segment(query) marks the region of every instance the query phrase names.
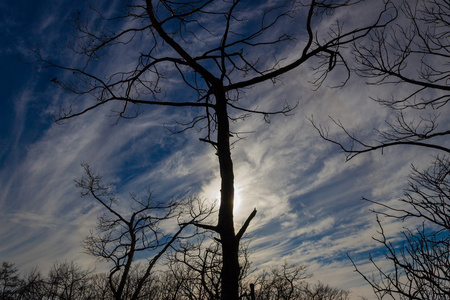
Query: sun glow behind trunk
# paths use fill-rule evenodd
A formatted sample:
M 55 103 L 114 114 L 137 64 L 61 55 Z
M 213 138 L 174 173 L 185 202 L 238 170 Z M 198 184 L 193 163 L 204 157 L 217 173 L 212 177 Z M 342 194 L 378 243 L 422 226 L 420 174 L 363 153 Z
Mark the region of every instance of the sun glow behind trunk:
M 233 210 L 234 214 L 235 214 L 239 213 L 239 209 L 241 202 L 242 199 L 241 198 L 239 193 L 237 192 L 235 192 L 234 199 L 234 206 Z
M 239 214 L 239 209 L 241 205 L 242 201 L 242 199 L 239 186 L 235 186 L 234 201 L 233 213 L 236 215 L 237 214 Z M 216 199 L 220 199 L 220 192 L 219 190 L 216 194 L 215 200 Z M 219 201 L 217 204 L 219 205 Z

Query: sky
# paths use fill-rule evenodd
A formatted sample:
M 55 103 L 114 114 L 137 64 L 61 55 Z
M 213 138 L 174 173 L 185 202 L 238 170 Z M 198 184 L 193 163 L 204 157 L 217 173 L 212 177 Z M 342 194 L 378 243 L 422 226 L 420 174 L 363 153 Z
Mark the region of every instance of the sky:
M 130 192 L 141 193 L 148 187 L 152 188 L 156 197 L 163 200 L 178 196 L 194 195 L 213 201 L 218 197 L 220 184 L 217 159 L 213 147 L 199 141 L 203 135 L 194 129 L 174 136 L 165 128 L 191 114 L 188 109 L 170 109 L 162 107 L 144 107 L 139 118 L 118 121 L 111 114 L 111 107 L 102 108 L 61 124 L 53 123 L 53 114 L 71 97 L 50 81 L 61 74 L 56 70 L 39 68 L 29 62 L 33 60 L 32 48 L 39 47 L 43 54 L 71 65 L 77 59 L 66 47 L 71 37 L 69 25 L 79 11 L 83 13 L 88 9 L 88 1 L 49 1 L 9 0 L 0 2 L 0 52 L 2 104 L 0 116 L 0 260 L 13 262 L 20 270 L 48 270 L 55 261 L 72 260 L 83 266 L 91 266 L 96 260 L 83 252 L 81 241 L 95 226 L 99 209 L 91 198 L 82 198 L 73 181 L 83 176 L 82 163 L 87 163 L 107 180 L 113 183 L 124 198 Z M 259 211 L 249 227 L 253 265 L 262 268 L 278 266 L 283 262 L 308 264 L 314 279 L 339 288 L 352 290 L 351 299 L 358 299 L 361 295 L 373 300 L 372 291 L 355 271 L 347 255 L 352 257 L 362 271 L 372 272 L 368 259 L 370 253 L 379 256 L 381 250 L 371 237 L 378 233 L 376 219 L 364 197 L 391 203 L 403 193 L 411 163 L 421 167 L 432 161 L 433 151 L 404 147 L 388 149 L 359 156 L 348 162 L 337 147 L 321 139 L 307 118 L 313 115 L 316 122 L 330 127 L 330 132 L 339 138 L 344 138 L 330 121 L 329 116 L 342 121 L 346 128 L 364 138 L 373 138 L 373 129 L 385 125 L 384 121 L 392 117 L 392 112 L 370 100 L 372 96 L 387 95 L 400 87 L 380 87 L 366 85 L 364 80 L 353 75 L 345 87 L 337 89 L 328 87 L 342 79 L 342 72 L 331 72 L 325 84 L 316 91 L 310 82 L 314 76 L 309 65 L 304 65 L 274 83 L 265 83 L 246 91 L 245 101 L 262 107 L 276 108 L 285 101 L 299 104 L 290 116 L 273 116 L 268 124 L 257 114 L 233 125 L 233 131 L 246 132 L 245 138 L 233 145 L 232 154 L 235 170 L 236 205 L 235 212 L 237 228 L 255 208 Z M 349 26 L 367 18 L 367 5 L 344 13 Z M 385 229 L 395 239 L 405 225 L 385 220 Z M 115 53 L 112 70 L 128 63 L 126 53 Z M 285 49 L 278 50 L 287 57 L 295 56 L 296 44 Z M 103 8 L 112 10 L 120 1 L 108 1 Z M 174 98 L 184 92 L 177 89 Z

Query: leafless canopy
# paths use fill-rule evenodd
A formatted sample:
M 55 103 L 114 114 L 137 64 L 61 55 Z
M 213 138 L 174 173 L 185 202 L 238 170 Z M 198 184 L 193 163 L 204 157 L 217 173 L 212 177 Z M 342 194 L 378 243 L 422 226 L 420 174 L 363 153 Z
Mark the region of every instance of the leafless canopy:
M 393 205 L 366 199 L 374 205 L 379 227 L 379 236 L 374 239 L 384 248 L 387 267 L 374 258 L 370 258 L 375 268 L 375 276 L 367 276 L 355 265 L 356 269 L 373 288 L 380 299 L 446 299 L 450 297 L 450 239 L 450 177 L 448 114 L 450 72 L 449 68 L 450 48 L 449 42 L 450 28 L 450 2 L 446 0 L 419 0 L 409 1 L 403 0 L 398 6 L 399 15 L 395 22 L 370 33 L 367 39 L 356 42 L 353 48 L 357 64 L 356 72 L 367 79 L 370 85 L 387 86 L 391 85 L 396 87 L 392 95 L 373 99 L 392 111 L 394 118 L 386 121 L 384 129 L 377 129 L 371 141 L 356 135 L 348 130 L 340 120 L 331 119 L 343 133 L 344 138 L 340 140 L 329 135 L 328 128 L 319 125 L 311 118 L 312 124 L 324 139 L 338 145 L 347 156 L 347 161 L 360 154 L 392 146 L 403 145 L 423 147 L 436 150 L 439 154 L 434 157 L 433 164 L 423 172 L 413 166 L 408 188 L 404 190 L 406 195 Z M 388 220 L 410 221 L 414 225 L 404 229 L 401 234 L 401 242 L 392 239 L 384 230 L 382 217 Z
M 336 144 L 346 153 L 348 160 L 359 154 L 396 145 L 411 145 L 435 149 L 450 153 L 450 149 L 444 138 L 450 134 L 446 120 L 448 102 L 450 98 L 450 71 L 449 67 L 450 55 L 450 46 L 449 42 L 450 30 L 450 2 L 443 0 L 405 1 L 398 6 L 399 16 L 396 21 L 385 27 L 374 30 L 368 35 L 368 39 L 361 40 L 354 43 L 353 50 L 357 64 L 355 70 L 357 74 L 368 79 L 367 84 L 385 86 L 391 85 L 398 87 L 390 96 L 372 98 L 377 102 L 393 110 L 395 115 L 392 121 L 386 120 L 385 129 L 375 130 L 374 138 L 369 141 L 355 135 L 347 130 L 340 120 L 332 120 L 346 136 L 342 141 L 328 135 L 328 129 L 317 124 L 311 119 L 312 123 L 324 139 Z
M 373 238 L 385 249 L 385 257 L 391 265 L 382 267 L 375 259 L 371 260 L 376 269 L 376 274 L 372 277 L 362 273 L 355 264 L 356 269 L 373 288 L 379 298 L 400 299 L 446 299 L 450 297 L 450 172 L 450 159 L 443 157 L 437 157 L 432 166 L 424 171 L 419 171 L 413 167 L 413 173 L 410 179 L 409 187 L 405 191 L 405 196 L 399 200 L 398 204 L 394 206 L 366 199 L 375 205 L 374 212 L 379 216 L 400 220 L 413 219 L 422 223 L 418 228 L 405 228 L 402 233 L 403 239 L 402 245 L 397 241 L 392 242 L 384 231 L 382 223 L 377 216 L 377 221 L 379 225 L 379 237 Z
M 358 64 L 356 71 L 360 75 L 370 79 L 370 84 L 398 84 L 405 83 L 415 88 L 407 95 L 399 98 L 381 99 L 375 99 L 385 105 L 398 109 L 410 107 L 420 109 L 430 106 L 436 109 L 446 104 L 450 99 L 450 88 L 449 84 L 450 76 L 449 66 L 450 56 L 450 44 L 449 40 L 450 30 L 450 4 L 447 0 L 404 1 L 400 7 L 402 14 L 398 21 L 394 26 L 373 31 L 370 35 L 370 43 L 359 43 L 353 47 Z
M 119 118 L 132 118 L 138 115 L 142 106 L 189 107 L 188 114 L 172 132 L 180 132 L 192 128 L 202 131 L 204 135 L 199 139 L 214 146 L 219 161 L 221 181 L 221 196 L 217 226 L 197 224 L 218 234 L 222 247 L 221 298 L 229 300 L 238 300 L 239 260 L 239 242 L 256 213 L 252 212 L 239 230 L 235 233 L 233 212 L 234 200 L 234 174 L 230 140 L 237 137 L 230 127 L 230 122 L 245 118 L 249 114 L 261 114 L 267 122 L 269 116 L 275 114 L 287 114 L 295 108 L 297 99 L 289 99 L 288 103 L 273 98 L 278 110 L 258 109 L 258 104 L 245 101 L 245 92 L 264 82 L 276 82 L 282 76 L 310 61 L 316 75 L 313 82 L 318 88 L 334 68 L 346 73 L 339 85 L 345 84 L 351 71 L 342 50 L 357 40 L 368 35 L 372 30 L 386 26 L 395 18 L 397 11 L 388 0 L 381 2 L 380 10 L 366 23 L 348 29 L 336 15 L 341 10 L 350 9 L 362 0 L 297 0 L 251 1 L 229 0 L 161 1 L 141 0 L 136 2 L 124 1 L 122 11 L 106 15 L 102 9 L 94 9 L 93 18 L 80 16 L 75 23 L 76 38 L 72 46 L 73 51 L 79 55 L 79 60 L 73 68 L 47 59 L 38 53 L 40 62 L 46 67 L 52 67 L 67 71 L 70 77 L 55 78 L 51 80 L 77 96 L 72 106 L 62 108 L 56 121 L 63 121 L 82 115 L 104 105 L 111 107 Z M 84 96 L 90 96 L 93 101 L 86 101 Z
M 75 53 L 80 54 L 78 67 L 68 67 L 39 57 L 45 67 L 56 67 L 72 72 L 71 79 L 54 78 L 53 81 L 72 93 L 79 95 L 90 94 L 95 101 L 83 107 L 76 103 L 72 106 L 62 108 L 56 120 L 63 121 L 80 115 L 111 102 L 121 102 L 121 107 L 111 104 L 120 119 L 136 117 L 142 104 L 197 107 L 202 109 L 191 120 L 184 122 L 181 130 L 188 128 L 207 129 L 207 134 L 204 140 L 212 142 L 211 135 L 217 128 L 215 89 L 220 88 L 226 94 L 228 107 L 231 111 L 230 118 L 235 119 L 244 117 L 250 113 L 258 113 L 267 118 L 272 114 L 286 114 L 294 108 L 295 104 L 280 103 L 280 111 L 262 111 L 250 103 L 237 103 L 243 96 L 243 90 L 266 81 L 276 82 L 280 76 L 296 68 L 311 59 L 316 59 L 315 68 L 317 76 L 313 81 L 319 87 L 335 66 L 342 66 L 349 76 L 348 66 L 340 50 L 377 28 L 381 28 L 391 21 L 395 13 L 388 1 L 384 9 L 370 24 L 348 31 L 339 20 L 326 32 L 322 32 L 319 26 L 323 17 L 332 15 L 335 10 L 356 4 L 360 0 L 330 1 L 273 1 L 249 4 L 242 1 L 225 1 L 201 0 L 195 1 L 145 1 L 134 3 L 124 2 L 123 12 L 111 17 L 102 15 L 101 10 L 93 9 L 94 14 L 88 18 L 78 17 L 75 24 L 76 40 L 71 46 Z M 283 47 L 295 47 L 296 57 L 282 57 Z M 111 64 L 111 59 L 122 62 L 120 71 L 114 65 L 101 68 L 103 62 Z
M 82 191 L 82 196 L 93 197 L 96 201 L 105 211 L 98 219 L 97 230 L 84 240 L 84 247 L 87 253 L 111 263 L 112 267 L 109 274 L 109 285 L 115 299 L 123 299 L 126 287 L 128 286 L 133 267 L 139 257 L 146 258 L 147 264 L 142 274 L 133 280 L 137 282 L 133 291 L 129 291 L 130 299 L 137 299 L 144 285 L 150 276 L 155 265 L 166 252 L 176 248 L 175 244 L 180 240 L 193 236 L 192 232 L 184 236 L 182 234 L 188 226 L 205 220 L 212 212 L 212 207 L 208 207 L 196 199 L 180 200 L 165 202 L 155 201 L 150 190 L 146 196 L 142 197 L 130 194 L 132 202 L 125 206 L 113 193 L 111 186 L 103 184 L 100 176 L 91 170 L 88 165 L 84 165 L 87 176 L 77 181 L 77 185 Z M 174 222 L 178 221 L 178 227 L 174 233 L 166 232 L 161 228 L 165 222 Z

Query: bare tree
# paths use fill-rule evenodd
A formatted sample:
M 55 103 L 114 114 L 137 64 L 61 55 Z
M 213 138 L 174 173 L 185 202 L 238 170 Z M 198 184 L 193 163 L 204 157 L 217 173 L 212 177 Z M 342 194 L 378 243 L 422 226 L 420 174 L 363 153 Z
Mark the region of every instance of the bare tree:
M 168 264 L 171 276 L 173 281 L 178 283 L 177 290 L 177 298 L 194 300 L 209 299 L 220 299 L 221 295 L 221 280 L 222 258 L 220 243 L 211 236 L 206 234 L 197 237 L 195 240 L 192 239 L 180 245 L 168 257 Z M 239 254 L 240 264 L 240 273 L 239 277 L 240 289 L 240 296 L 244 293 L 243 281 L 248 275 L 250 271 L 249 250 L 249 240 L 241 242 Z
M 304 299 L 313 300 L 348 300 L 350 292 L 348 291 L 326 285 L 320 282 L 315 283 L 317 284 L 309 284 L 307 283 L 303 291 L 304 295 L 305 293 Z
M 89 254 L 113 263 L 108 279 L 110 288 L 116 300 L 128 299 L 137 299 L 143 287 L 147 282 L 155 265 L 164 254 L 173 247 L 175 242 L 183 237 L 181 235 L 188 225 L 203 221 L 212 213 L 212 208 L 206 206 L 199 202 L 192 199 L 185 201 L 178 200 L 163 203 L 154 200 L 150 189 L 145 197 L 141 197 L 131 194 L 132 202 L 129 207 L 121 208 L 119 198 L 113 194 L 112 187 L 101 182 L 101 177 L 90 169 L 88 165 L 84 165 L 87 176 L 76 182 L 77 186 L 82 189 L 82 196 L 92 196 L 106 211 L 103 215 L 99 216 L 97 229 L 99 235 L 93 234 L 85 239 L 84 246 Z M 133 268 L 136 259 L 144 254 L 148 259 L 144 272 L 138 275 L 134 274 L 131 282 L 132 271 L 139 272 L 140 268 Z M 172 221 L 178 219 L 178 228 L 174 234 L 165 233 L 161 228 L 163 222 Z
M 251 290 L 244 299 L 252 300 L 256 299 L 261 300 L 277 300 L 281 299 L 286 300 L 302 299 L 309 300 L 347 300 L 350 292 L 332 287 L 319 282 L 312 284 L 307 281 L 313 275 L 308 273 L 306 265 L 292 264 L 285 263 L 280 267 L 271 268 L 270 271 L 263 270 L 255 279 Z
M 282 299 L 299 299 L 305 284 L 305 279 L 309 278 L 313 275 L 307 273 L 307 265 L 290 265 L 285 262 L 281 268 L 273 268 L 269 271 L 264 271 L 255 279 L 255 298 L 263 300 Z
M 390 262 L 390 267 L 381 268 L 375 259 L 370 258 L 378 273 L 372 277 L 364 274 L 355 266 L 357 271 L 370 283 L 379 298 L 406 299 L 446 299 L 450 297 L 450 180 L 450 159 L 442 157 L 437 157 L 432 167 L 424 171 L 419 171 L 413 167 L 413 173 L 410 179 L 409 186 L 405 191 L 405 197 L 400 199 L 397 206 L 391 206 L 383 203 L 370 200 L 377 207 L 373 210 L 377 215 L 377 220 L 380 229 L 379 237 L 373 238 L 384 247 L 386 260 Z M 403 243 L 392 242 L 385 233 L 379 215 L 389 218 L 403 220 L 415 218 L 422 223 L 418 228 L 406 228 L 402 231 Z
M 323 138 L 337 145 L 347 154 L 347 161 L 360 154 L 397 145 L 406 145 L 434 149 L 440 154 L 436 156 L 431 166 L 426 171 L 419 171 L 413 165 L 408 188 L 405 191 L 405 197 L 400 199 L 396 205 L 387 205 L 382 202 L 365 199 L 375 205 L 380 236 L 374 239 L 386 250 L 385 259 L 391 263 L 390 268 L 383 268 L 375 259 L 370 258 L 377 272 L 373 277 L 363 274 L 355 264 L 357 270 L 371 285 L 379 298 L 406 299 L 445 299 L 450 297 L 449 242 L 450 216 L 449 177 L 450 168 L 448 156 L 450 149 L 447 142 L 450 133 L 446 110 L 450 99 L 449 90 L 450 72 L 449 68 L 450 48 L 449 40 L 450 2 L 446 0 L 425 0 L 409 1 L 403 0 L 398 7 L 399 14 L 398 21 L 371 32 L 366 40 L 354 44 L 353 49 L 357 63 L 355 72 L 368 79 L 368 84 L 379 86 L 393 85 L 397 86 L 396 92 L 389 97 L 372 98 L 394 112 L 395 117 L 393 122 L 386 121 L 387 130 L 379 129 L 375 131 L 376 141 L 366 141 L 349 132 L 339 120 L 332 120 L 344 132 L 347 139 L 341 141 L 329 136 L 328 129 L 312 122 Z M 389 219 L 408 220 L 415 219 L 420 226 L 404 229 L 402 243 L 392 241 L 386 234 L 379 216 L 383 216 Z
M 328 129 L 312 122 L 318 131 L 322 138 L 338 145 L 347 155 L 347 161 L 359 154 L 398 145 L 410 145 L 429 148 L 450 153 L 450 147 L 442 140 L 450 134 L 447 124 L 440 124 L 439 120 L 446 117 L 445 109 L 450 99 L 450 71 L 448 62 L 450 58 L 450 44 L 448 38 L 450 34 L 450 2 L 445 0 L 417 0 L 411 1 L 403 0 L 397 11 L 401 12 L 398 21 L 382 28 L 378 28 L 369 34 L 369 39 L 359 42 L 355 42 L 353 47 L 356 63 L 355 71 L 361 76 L 368 79 L 368 84 L 377 86 L 396 85 L 398 93 L 386 98 L 372 98 L 377 102 L 395 111 L 394 121 L 386 121 L 387 130 L 381 129 L 375 130 L 376 141 L 365 141 L 347 130 L 341 121 L 332 119 L 334 123 L 346 134 L 347 140 L 340 141 L 329 136 Z M 414 113 L 420 116 L 408 116 Z
M 410 85 L 412 89 L 407 91 L 404 96 L 397 95 L 388 99 L 374 98 L 380 103 L 396 109 L 410 108 L 421 109 L 428 107 L 438 108 L 448 103 L 450 95 L 448 61 L 450 57 L 449 49 L 450 45 L 448 40 L 450 21 L 450 3 L 446 0 L 417 0 L 411 1 L 403 0 L 398 10 L 402 13 L 396 24 L 374 31 L 370 35 L 370 43 L 361 43 L 355 44 L 354 51 L 357 62 L 356 72 L 360 75 L 370 79 L 369 85 L 391 84 Z
M 2 261 L 0 268 L 0 293 L 1 299 L 9 300 L 10 299 L 16 299 L 15 296 L 18 289 L 19 291 L 22 282 L 18 274 L 18 270 L 13 263 Z
M 196 240 L 187 241 L 182 245 L 168 257 L 168 266 L 174 281 L 179 283 L 177 296 L 183 298 L 192 300 L 209 299 L 220 299 L 220 272 L 222 263 L 220 255 L 220 248 L 218 242 L 212 239 L 209 236 L 205 235 L 200 237 Z
M 0 299 L 35 300 L 47 299 L 64 300 L 89 299 L 94 299 L 92 292 L 94 291 L 91 287 L 92 270 L 83 269 L 72 262 L 55 262 L 49 272 L 47 277 L 43 276 L 37 269 L 33 269 L 32 271 L 22 277 L 18 273 L 18 269 L 16 269 L 12 263 L 3 263 L 0 269 L 0 275 L 2 291 L 0 295 Z M 103 298 L 94 298 L 98 300 Z
M 109 278 L 108 274 L 104 273 L 95 273 L 90 276 L 89 281 L 86 287 L 86 288 L 89 292 L 86 294 L 90 295 L 85 299 L 100 300 L 107 300 L 115 298 L 109 286 Z
M 25 276 L 22 280 L 23 284 L 18 292 L 19 298 L 17 299 L 37 300 L 45 299 L 45 297 L 48 293 L 48 283 L 45 279 L 41 272 L 35 268 L 25 275 Z
M 175 132 L 181 132 L 190 128 L 202 129 L 205 134 L 200 140 L 211 145 L 217 153 L 220 168 L 221 186 L 220 206 L 216 226 L 197 224 L 218 234 L 222 249 L 221 294 L 222 299 L 237 300 L 239 292 L 239 242 L 257 211 L 252 212 L 239 230 L 235 231 L 233 214 L 234 198 L 234 176 L 230 145 L 239 135 L 230 128 L 230 121 L 242 119 L 249 114 L 261 114 L 266 120 L 271 115 L 288 113 L 297 105 L 281 104 L 278 111 L 257 110 L 257 104 L 246 104 L 241 101 L 244 96 L 244 90 L 264 82 L 275 82 L 282 76 L 312 60 L 316 76 L 313 81 L 318 88 L 333 68 L 340 67 L 348 76 L 349 70 L 342 49 L 377 28 L 385 27 L 396 16 L 389 1 L 384 1 L 384 8 L 365 24 L 360 24 L 355 28 L 346 29 L 340 20 L 335 19 L 328 31 L 320 29 L 321 22 L 335 17 L 334 12 L 360 4 L 361 0 L 319 0 L 303 1 L 289 0 L 254 2 L 250 3 L 238 0 L 158 1 L 145 0 L 134 3 L 124 1 L 123 13 L 111 17 L 102 15 L 98 10 L 93 22 L 89 22 L 79 17 L 76 22 L 77 38 L 73 45 L 73 51 L 85 59 L 79 66 L 70 67 L 51 62 L 40 55 L 40 61 L 47 67 L 61 68 L 70 72 L 72 79 L 68 80 L 55 78 L 51 80 L 75 95 L 91 95 L 95 101 L 84 107 L 75 106 L 61 110 L 58 122 L 84 114 L 104 105 L 113 105 L 119 118 L 129 118 L 137 116 L 142 105 L 181 107 L 193 108 L 196 115 Z M 127 62 L 129 69 L 115 70 L 106 55 L 120 49 L 126 49 L 127 55 L 120 57 Z M 293 57 L 279 57 L 279 47 L 297 47 L 296 39 L 301 42 Z M 173 90 L 179 90 L 179 82 L 184 83 L 183 98 L 174 97 Z M 108 64 L 112 70 L 108 75 L 98 71 L 101 64 Z M 115 101 L 121 103 L 121 107 L 114 106 Z
M 69 300 L 84 299 L 88 298 L 87 292 L 88 294 L 87 284 L 92 273 L 92 270 L 85 270 L 78 266 L 72 262 L 55 262 L 49 273 L 46 283 L 45 298 L 48 299 Z

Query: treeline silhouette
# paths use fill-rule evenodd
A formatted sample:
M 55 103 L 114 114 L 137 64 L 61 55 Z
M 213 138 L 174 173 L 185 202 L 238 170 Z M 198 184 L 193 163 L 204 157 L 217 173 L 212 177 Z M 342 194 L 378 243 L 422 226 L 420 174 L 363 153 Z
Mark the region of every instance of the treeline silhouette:
M 2 262 L 0 268 L 0 300 L 13 300 L 54 299 L 62 300 L 89 299 L 104 300 L 115 299 L 110 286 L 114 282 L 109 282 L 109 277 L 107 273 L 99 273 L 92 269 L 86 269 L 73 262 L 55 262 L 46 276 L 39 269 L 34 269 L 27 273 L 22 273 L 12 262 Z M 212 273 L 202 273 L 181 264 L 168 264 L 168 270 L 154 272 L 146 281 L 138 297 L 134 295 L 135 286 L 145 269 L 141 266 L 134 267 L 128 279 L 121 299 L 174 300 L 179 299 L 193 300 L 206 299 L 220 299 L 220 280 L 208 278 Z M 279 267 L 262 271 L 241 281 L 241 299 L 258 299 L 262 300 L 289 299 L 323 299 L 344 300 L 348 299 L 349 292 L 319 282 L 312 284 L 306 280 L 312 276 L 307 273 L 307 267 L 303 265 L 290 264 L 286 263 Z M 219 270 L 216 271 L 216 279 L 220 278 Z

